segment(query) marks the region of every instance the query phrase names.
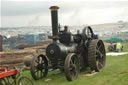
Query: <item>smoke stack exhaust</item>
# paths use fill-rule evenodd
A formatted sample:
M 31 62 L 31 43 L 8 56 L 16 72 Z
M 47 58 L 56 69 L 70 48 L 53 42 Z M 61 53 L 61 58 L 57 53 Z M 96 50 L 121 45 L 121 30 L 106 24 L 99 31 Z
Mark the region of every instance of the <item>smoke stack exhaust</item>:
M 55 42 L 57 40 L 58 32 L 58 11 L 59 7 L 57 6 L 51 6 L 50 8 L 51 12 L 51 16 L 52 28 L 52 34 L 53 36 L 52 37 Z

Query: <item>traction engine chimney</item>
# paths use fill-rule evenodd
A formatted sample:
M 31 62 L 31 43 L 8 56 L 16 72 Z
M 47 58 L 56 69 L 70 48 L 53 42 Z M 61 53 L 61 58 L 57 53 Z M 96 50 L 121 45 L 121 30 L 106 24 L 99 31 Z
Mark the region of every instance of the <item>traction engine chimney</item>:
M 51 6 L 50 8 L 51 12 L 51 16 L 52 26 L 52 38 L 54 42 L 55 40 L 55 43 L 58 37 L 58 11 L 59 7 L 57 6 Z

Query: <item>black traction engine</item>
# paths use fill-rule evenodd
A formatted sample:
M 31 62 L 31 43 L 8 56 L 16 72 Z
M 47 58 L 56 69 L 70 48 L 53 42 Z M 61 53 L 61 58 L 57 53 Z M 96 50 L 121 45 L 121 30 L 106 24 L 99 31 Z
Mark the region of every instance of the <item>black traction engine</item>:
M 77 79 L 80 71 L 80 69 L 82 69 L 86 67 L 90 67 L 92 71 L 94 70 L 97 72 L 101 71 L 104 68 L 106 59 L 106 54 L 104 44 L 102 40 L 98 39 L 97 35 L 94 34 L 92 28 L 89 26 L 84 27 L 84 28 L 81 33 L 78 29 L 77 34 L 73 34 L 69 31 L 68 26 L 64 26 L 64 30 L 62 30 L 60 29 L 60 25 L 58 25 L 58 15 L 57 10 L 58 12 L 59 7 L 55 6 L 51 6 L 53 7 L 50 7 L 51 12 L 52 24 L 52 34 L 54 34 L 50 37 L 54 40 L 53 41 L 51 44 L 50 43 L 46 49 L 46 56 L 42 54 L 39 55 L 33 58 L 31 65 L 31 71 L 32 77 L 36 80 L 40 79 L 46 76 L 49 68 L 55 69 L 59 69 L 64 72 L 67 79 L 67 80 L 71 81 Z

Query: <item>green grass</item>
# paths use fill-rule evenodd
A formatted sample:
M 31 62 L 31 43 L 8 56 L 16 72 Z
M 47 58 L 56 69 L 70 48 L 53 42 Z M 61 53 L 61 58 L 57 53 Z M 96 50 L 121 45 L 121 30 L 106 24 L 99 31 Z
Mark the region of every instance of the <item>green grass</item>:
M 80 75 L 78 79 L 71 82 L 68 82 L 65 77 L 64 74 L 54 74 L 58 71 L 55 71 L 49 72 L 47 77 L 43 79 L 39 80 L 33 80 L 31 76 L 29 71 L 27 71 L 23 73 L 22 74 L 30 78 L 31 78 L 34 83 L 34 85 L 128 85 L 128 55 L 124 55 L 120 56 L 107 56 L 106 65 L 105 69 L 104 70 L 100 72 L 95 75 L 88 77 L 83 76 L 87 74 L 86 70 L 80 73 Z M 44 81 L 47 79 L 52 79 L 48 81 Z
M 124 42 L 126 43 L 123 43 L 124 48 L 124 52 L 128 52 L 128 42 Z

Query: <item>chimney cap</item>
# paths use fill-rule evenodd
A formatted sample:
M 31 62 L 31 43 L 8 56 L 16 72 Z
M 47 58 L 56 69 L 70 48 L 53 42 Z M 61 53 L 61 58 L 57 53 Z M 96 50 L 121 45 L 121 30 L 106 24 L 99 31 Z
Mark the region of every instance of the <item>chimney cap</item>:
M 48 9 L 51 9 L 51 11 L 56 11 L 60 8 L 57 6 L 52 6 Z

